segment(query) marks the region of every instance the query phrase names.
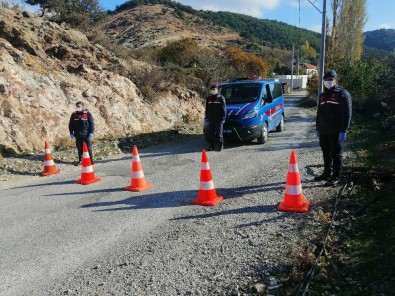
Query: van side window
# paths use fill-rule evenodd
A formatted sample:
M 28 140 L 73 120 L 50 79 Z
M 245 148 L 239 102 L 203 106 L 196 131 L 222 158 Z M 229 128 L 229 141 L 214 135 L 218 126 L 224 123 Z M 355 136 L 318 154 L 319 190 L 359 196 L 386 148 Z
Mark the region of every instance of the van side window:
M 273 102 L 273 99 L 271 89 L 271 85 L 267 84 L 266 83 L 265 90 L 267 95 L 265 101 L 265 103 L 269 103 Z
M 273 93 L 273 98 L 276 99 L 282 95 L 282 88 L 280 84 L 274 84 Z
M 267 95 L 266 90 L 265 88 L 262 88 L 261 103 L 261 105 L 264 105 L 267 99 Z

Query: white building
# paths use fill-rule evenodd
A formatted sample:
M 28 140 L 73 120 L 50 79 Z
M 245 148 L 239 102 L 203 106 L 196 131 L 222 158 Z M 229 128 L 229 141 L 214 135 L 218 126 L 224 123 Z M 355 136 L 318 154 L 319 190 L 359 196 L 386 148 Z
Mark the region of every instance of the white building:
M 293 75 L 293 78 L 292 75 L 275 75 L 274 79 L 275 78 L 280 80 L 279 81 L 282 83 L 287 83 L 287 87 L 290 92 L 291 90 L 291 86 L 293 83 L 293 89 L 306 89 L 309 76 L 307 75 Z

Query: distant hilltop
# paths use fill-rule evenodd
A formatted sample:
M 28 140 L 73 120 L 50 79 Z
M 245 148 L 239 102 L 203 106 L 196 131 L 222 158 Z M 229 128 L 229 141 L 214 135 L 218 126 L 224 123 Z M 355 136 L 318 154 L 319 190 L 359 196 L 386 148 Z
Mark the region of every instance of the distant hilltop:
M 380 30 L 369 31 L 364 33 L 365 37 L 365 39 L 364 44 L 367 46 L 387 51 L 392 52 L 395 50 L 395 30 L 393 29 L 378 29 Z

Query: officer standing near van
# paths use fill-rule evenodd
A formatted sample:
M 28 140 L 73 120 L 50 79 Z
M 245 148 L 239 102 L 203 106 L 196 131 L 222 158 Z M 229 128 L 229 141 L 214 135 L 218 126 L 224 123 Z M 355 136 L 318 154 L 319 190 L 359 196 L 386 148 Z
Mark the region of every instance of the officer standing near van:
M 225 121 L 226 115 L 226 105 L 225 98 L 219 93 L 217 85 L 212 85 L 209 90 L 210 94 L 206 99 L 205 120 L 209 121 L 208 122 L 206 139 L 209 143 L 207 150 L 210 151 L 215 150 L 220 152 L 223 148 L 223 125 Z
M 328 186 L 338 184 L 340 171 L 343 164 L 343 157 L 344 143 L 346 139 L 346 134 L 351 122 L 352 108 L 352 101 L 351 96 L 348 91 L 338 85 L 338 78 L 337 73 L 333 70 L 326 72 L 323 78 L 324 86 L 324 92 L 320 94 L 316 120 L 316 130 L 320 145 L 322 150 L 324 163 L 324 170 L 322 174 L 315 177 L 314 181 L 319 181 L 326 180 Z
M 85 103 L 79 100 L 76 104 L 76 111 L 73 112 L 70 118 L 69 125 L 70 138 L 76 140 L 76 146 L 78 151 L 78 155 L 79 161 L 74 165 L 80 165 L 82 160 L 83 148 L 83 142 L 86 143 L 92 164 L 93 164 L 92 145 L 92 139 L 94 135 L 94 120 L 92 114 L 85 107 Z

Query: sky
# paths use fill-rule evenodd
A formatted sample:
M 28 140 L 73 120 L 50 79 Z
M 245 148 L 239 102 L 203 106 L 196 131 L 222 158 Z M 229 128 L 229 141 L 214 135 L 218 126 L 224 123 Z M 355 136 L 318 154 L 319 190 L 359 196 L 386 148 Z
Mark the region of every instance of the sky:
M 288 0 L 178 0 L 177 2 L 190 6 L 198 10 L 227 11 L 240 13 L 260 18 L 275 20 L 299 27 L 319 32 L 321 32 L 322 16 L 323 0 Z M 388 28 L 395 29 L 395 19 L 394 15 L 395 9 L 395 1 L 391 0 L 367 0 L 367 21 L 364 31 L 370 31 L 382 28 Z M 99 0 L 100 5 L 106 10 L 114 10 L 116 6 L 128 2 L 125 0 Z M 327 15 L 330 16 L 330 8 L 331 0 L 327 0 Z M 299 1 L 300 1 L 300 19 L 299 16 Z M 315 3 L 316 9 L 310 2 Z

